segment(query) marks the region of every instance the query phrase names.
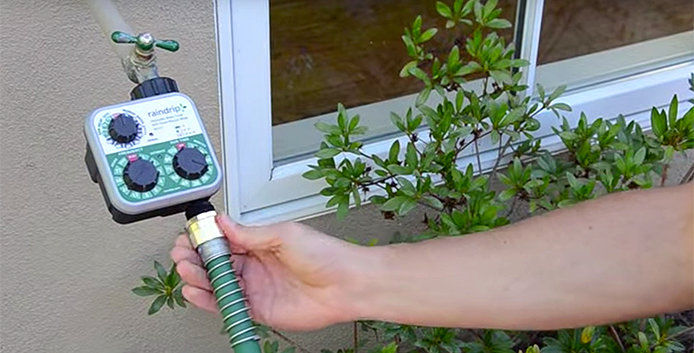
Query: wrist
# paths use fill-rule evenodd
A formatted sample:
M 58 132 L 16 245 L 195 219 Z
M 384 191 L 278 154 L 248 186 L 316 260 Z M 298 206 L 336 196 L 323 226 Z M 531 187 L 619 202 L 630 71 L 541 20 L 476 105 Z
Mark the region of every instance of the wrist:
M 340 303 L 345 315 L 345 321 L 352 321 L 366 319 L 387 319 L 378 312 L 388 302 L 383 302 L 383 298 L 388 298 L 388 283 L 390 276 L 385 272 L 389 269 L 387 263 L 392 258 L 393 246 L 376 246 L 372 247 L 362 246 L 353 246 L 351 251 L 346 269 L 345 281 L 342 283 Z

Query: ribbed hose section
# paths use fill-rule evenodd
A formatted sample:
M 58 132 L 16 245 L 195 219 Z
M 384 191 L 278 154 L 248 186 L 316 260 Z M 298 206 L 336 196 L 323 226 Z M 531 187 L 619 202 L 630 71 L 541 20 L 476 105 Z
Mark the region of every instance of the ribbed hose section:
M 259 338 L 256 334 L 254 325 L 249 316 L 243 293 L 240 287 L 232 266 L 230 255 L 226 254 L 219 254 L 218 256 L 212 257 L 205 262 L 205 266 L 224 322 L 224 327 L 229 335 L 229 341 L 231 346 L 235 353 L 261 353 L 260 347 L 257 341 Z

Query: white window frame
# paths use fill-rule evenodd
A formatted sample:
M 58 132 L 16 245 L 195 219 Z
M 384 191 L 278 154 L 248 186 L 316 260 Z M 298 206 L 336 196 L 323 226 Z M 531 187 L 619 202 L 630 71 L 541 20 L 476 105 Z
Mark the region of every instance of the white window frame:
M 227 212 L 237 221 L 243 224 L 260 224 L 285 220 L 306 218 L 329 212 L 324 206 L 326 199 L 317 193 L 324 185 L 322 181 L 310 181 L 301 177 L 310 164 L 315 164 L 315 158 L 308 156 L 281 163 L 274 162 L 273 133 L 307 133 L 307 139 L 317 136 L 312 130 L 313 122 L 319 119 L 334 120 L 334 113 L 312 118 L 291 127 L 272 127 L 270 77 L 270 45 L 269 0 L 216 0 L 218 71 L 223 163 L 225 171 L 225 201 Z M 567 78 L 556 78 L 561 73 L 577 76 L 588 60 L 612 61 L 618 65 L 620 57 L 637 50 L 670 50 L 665 62 L 655 55 L 650 62 L 627 63 L 629 70 L 617 70 L 606 64 L 599 79 L 586 80 L 565 93 L 560 100 L 573 106 L 573 112 L 566 115 L 571 123 L 576 123 L 579 112 L 584 111 L 589 118 L 612 117 L 622 114 L 629 120 L 636 120 L 646 129 L 650 128 L 649 112 L 652 106 L 664 107 L 675 93 L 683 101 L 691 97 L 686 79 L 694 69 L 694 31 L 686 33 L 668 43 L 658 40 L 646 42 L 540 66 L 536 63 L 543 4 L 543 0 L 519 0 L 524 6 L 520 49 L 521 57 L 531 62 L 524 79 L 532 88 L 537 81 L 551 89 Z M 348 109 L 349 114 L 360 114 L 363 122 L 388 116 L 390 111 L 402 112 L 413 103 L 415 94 L 359 107 Z M 545 148 L 554 151 L 561 149 L 561 141 L 552 134 L 551 126 L 559 124 L 557 119 L 547 112 L 538 115 L 545 123 L 537 134 Z M 368 140 L 364 148 L 369 153 L 385 155 L 390 145 L 398 136 L 382 137 L 374 141 Z M 488 141 L 482 141 L 482 158 L 483 170 L 494 165 L 496 154 Z M 472 161 L 472 155 L 464 155 L 458 163 L 466 164 Z M 688 105 L 682 104 L 679 109 L 684 110 Z

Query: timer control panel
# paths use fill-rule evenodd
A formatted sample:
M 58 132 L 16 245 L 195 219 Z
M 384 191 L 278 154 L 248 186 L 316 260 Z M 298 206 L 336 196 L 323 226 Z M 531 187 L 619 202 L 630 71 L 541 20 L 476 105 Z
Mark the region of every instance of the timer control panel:
M 222 175 L 218 161 L 193 101 L 185 95 L 176 92 L 133 101 L 97 109 L 87 117 L 84 130 L 87 141 L 87 153 L 86 160 L 92 179 L 99 183 L 110 210 L 127 215 L 151 214 L 161 210 L 166 210 L 191 201 L 211 196 L 220 188 Z

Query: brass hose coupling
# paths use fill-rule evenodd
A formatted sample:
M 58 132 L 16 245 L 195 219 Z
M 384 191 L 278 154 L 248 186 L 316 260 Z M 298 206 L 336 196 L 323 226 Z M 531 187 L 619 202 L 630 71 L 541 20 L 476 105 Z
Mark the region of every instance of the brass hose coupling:
M 208 211 L 197 215 L 188 220 L 186 224 L 186 229 L 191 243 L 196 250 L 201 244 L 216 238 L 223 238 L 224 236 L 216 223 L 215 216 L 217 215 L 216 211 Z

